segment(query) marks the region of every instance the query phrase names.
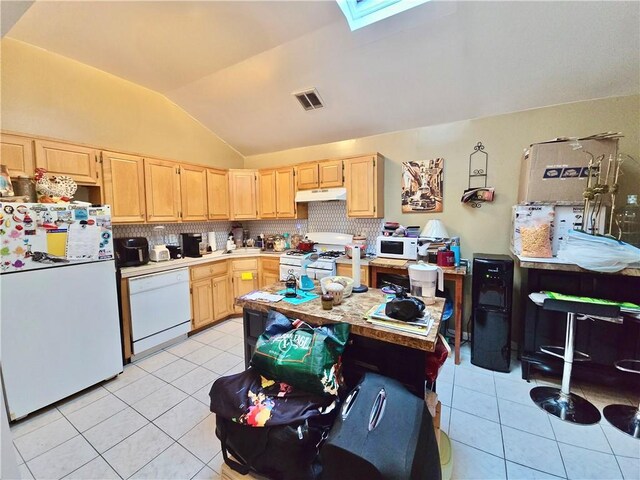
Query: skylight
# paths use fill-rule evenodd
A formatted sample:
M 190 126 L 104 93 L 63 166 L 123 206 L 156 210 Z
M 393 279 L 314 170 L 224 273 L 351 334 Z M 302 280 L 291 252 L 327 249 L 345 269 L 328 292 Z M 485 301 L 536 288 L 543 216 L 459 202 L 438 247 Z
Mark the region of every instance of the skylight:
M 352 31 L 366 26 L 394 15 L 427 2 L 428 0 L 336 0 L 347 20 L 351 30 Z

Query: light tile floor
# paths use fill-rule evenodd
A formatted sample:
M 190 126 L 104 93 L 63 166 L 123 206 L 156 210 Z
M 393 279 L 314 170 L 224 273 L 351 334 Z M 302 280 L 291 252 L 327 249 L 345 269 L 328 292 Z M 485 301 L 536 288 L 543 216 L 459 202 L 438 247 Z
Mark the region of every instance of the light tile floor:
M 54 479 L 115 479 L 124 478 L 173 479 L 219 479 L 222 460 L 219 443 L 215 435 L 215 418 L 209 411 L 209 390 L 215 378 L 244 370 L 241 319 L 236 318 L 213 327 L 180 343 L 126 367 L 120 376 L 11 426 L 16 453 L 23 478 Z M 443 368 L 438 383 L 439 397 L 442 402 L 442 429 L 450 435 L 453 451 L 453 479 L 537 479 L 558 478 L 581 479 L 640 479 L 640 442 L 617 431 L 603 419 L 598 425 L 584 427 L 561 422 L 541 411 L 530 401 L 528 393 L 535 384 L 556 384 L 557 380 L 540 377 L 528 384 L 522 380 L 518 362 L 514 361 L 511 373 L 506 374 L 488 371 L 471 365 L 469 348 L 463 346 L 463 363 L 456 367 L 451 358 Z M 593 385 L 574 385 L 574 391 L 587 397 L 600 408 L 610 403 L 638 403 L 633 394 L 622 394 Z

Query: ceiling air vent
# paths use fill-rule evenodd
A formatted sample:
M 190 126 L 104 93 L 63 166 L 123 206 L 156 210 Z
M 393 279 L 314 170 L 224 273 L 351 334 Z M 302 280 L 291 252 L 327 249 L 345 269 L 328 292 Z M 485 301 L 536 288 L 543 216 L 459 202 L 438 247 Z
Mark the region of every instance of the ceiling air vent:
M 322 108 L 324 106 L 316 89 L 311 89 L 301 92 L 295 93 L 293 94 L 297 99 L 303 108 L 308 111 Z

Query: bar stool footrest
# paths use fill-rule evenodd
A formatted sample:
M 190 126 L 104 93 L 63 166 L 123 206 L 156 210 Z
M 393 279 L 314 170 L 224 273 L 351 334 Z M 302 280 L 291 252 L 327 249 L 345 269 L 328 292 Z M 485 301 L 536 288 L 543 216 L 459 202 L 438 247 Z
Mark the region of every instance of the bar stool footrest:
M 530 396 L 535 404 L 548 413 L 568 422 L 586 425 L 594 424 L 600 421 L 601 415 L 597 408 L 587 400 L 573 393 L 565 396 L 561 392 L 559 388 L 542 386 L 533 388 L 530 392 Z
M 637 408 L 633 406 L 629 405 L 614 404 L 606 406 L 603 410 L 603 414 L 607 421 L 615 427 L 625 433 L 635 438 L 640 439 L 640 407 Z
M 545 345 L 539 347 L 539 350 L 544 353 L 564 360 L 565 346 Z M 584 362 L 591 361 L 591 356 L 583 352 L 578 351 L 574 349 L 574 355 L 573 362 Z
M 640 360 L 630 359 L 622 359 L 613 363 L 618 370 L 626 372 L 640 374 Z

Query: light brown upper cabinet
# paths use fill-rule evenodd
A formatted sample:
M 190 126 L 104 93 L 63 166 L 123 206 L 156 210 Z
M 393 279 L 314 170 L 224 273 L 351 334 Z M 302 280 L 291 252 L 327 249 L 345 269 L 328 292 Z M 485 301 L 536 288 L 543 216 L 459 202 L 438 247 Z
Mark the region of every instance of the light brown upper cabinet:
M 80 185 L 101 185 L 100 170 L 97 166 L 98 160 L 98 151 L 93 148 L 59 142 L 43 140 L 35 140 L 35 151 L 36 167 L 45 169 L 49 175 L 66 175 L 70 177 Z
M 229 206 L 229 179 L 227 171 L 221 170 L 207 169 L 207 189 L 208 211 L 208 218 L 212 220 L 228 220 L 230 215 Z
M 276 169 L 260 170 L 258 173 L 258 218 L 308 218 L 308 213 L 307 204 L 295 204 L 295 172 L 294 167 L 284 167 Z
M 319 188 L 341 187 L 343 184 L 343 165 L 342 160 L 332 160 L 328 161 L 319 162 L 318 166 L 319 168 Z
M 303 190 L 319 188 L 341 187 L 343 184 L 343 164 L 342 160 L 329 160 L 302 164 L 296 166 L 297 172 L 297 186 L 298 190 Z
M 117 223 L 143 223 L 146 219 L 144 177 L 144 165 L 143 158 L 114 152 L 102 151 L 102 155 L 104 182 L 104 190 L 105 202 L 111 206 L 112 222 Z
M 207 220 L 208 216 L 207 181 L 207 172 L 205 167 L 181 164 L 180 167 L 180 182 L 181 204 L 180 209 L 182 221 L 194 221 Z
M 176 222 L 180 220 L 180 188 L 179 165 L 173 162 L 146 158 L 144 159 L 145 173 L 145 193 L 146 199 L 147 221 L 152 222 Z
M 297 174 L 297 186 L 298 190 L 301 190 L 318 188 L 319 183 L 318 166 L 318 161 L 313 163 L 301 164 L 296 166 Z
M 382 218 L 384 214 L 384 157 L 378 154 L 362 156 L 344 159 L 345 171 L 345 185 L 347 192 L 347 217 Z
M 0 135 L 0 164 L 7 166 L 11 176 L 18 172 L 23 172 L 30 176 L 34 174 L 33 140 L 29 138 L 4 133 Z
M 238 169 L 240 170 L 229 170 L 230 197 L 231 211 L 231 220 L 245 220 L 257 218 L 256 171 L 254 170 Z
M 271 218 L 276 218 L 277 214 L 276 209 L 277 198 L 276 187 L 276 171 L 272 169 L 267 170 L 259 170 L 258 173 L 258 217 L 262 219 Z
M 295 199 L 296 190 L 295 185 L 295 171 L 294 167 L 286 167 L 275 170 L 275 179 L 277 198 L 276 202 L 277 218 L 308 218 L 307 203 L 296 204 Z

